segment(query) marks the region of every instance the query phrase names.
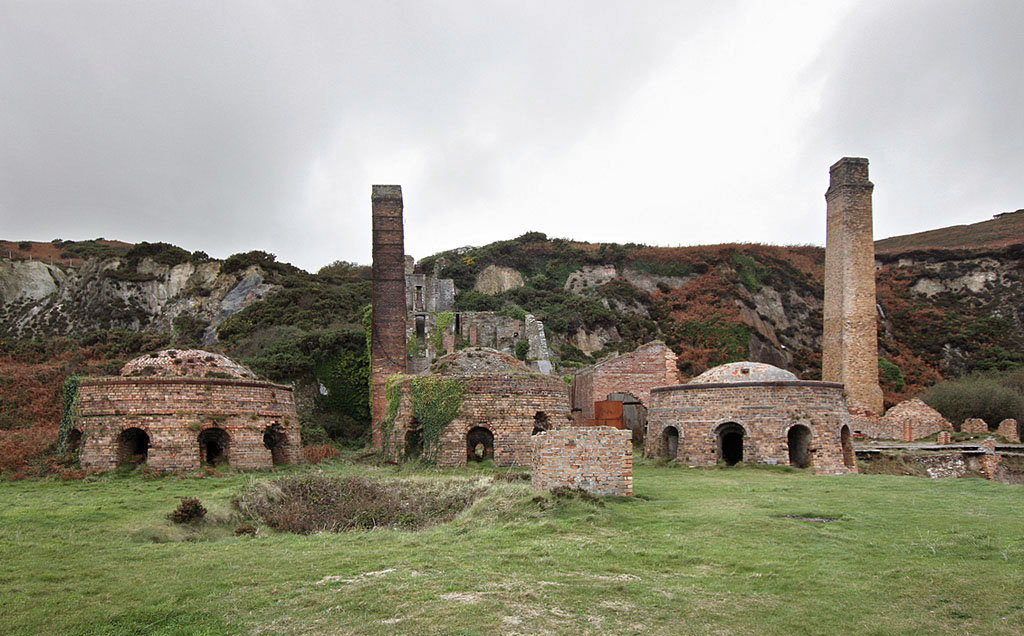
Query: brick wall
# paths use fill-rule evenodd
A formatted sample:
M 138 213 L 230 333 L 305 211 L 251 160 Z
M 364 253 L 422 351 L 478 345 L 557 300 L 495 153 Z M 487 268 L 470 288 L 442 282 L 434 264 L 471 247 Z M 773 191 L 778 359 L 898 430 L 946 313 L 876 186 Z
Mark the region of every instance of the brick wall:
M 872 226 L 872 198 L 873 185 L 868 179 L 868 159 L 846 157 L 830 167 L 830 185 L 826 194 L 827 218 L 822 378 L 826 381 L 842 383 L 846 388 L 850 408 L 863 408 L 880 415 L 883 411 L 883 400 L 878 378 L 875 274 Z
M 632 496 L 632 445 L 630 432 L 606 427 L 568 427 L 534 436 L 533 442 L 535 459 L 532 474 L 532 486 L 537 489 L 548 490 L 557 487 L 581 488 L 597 495 Z
M 139 428 L 148 435 L 150 446 L 146 465 L 157 470 L 191 470 L 201 467 L 199 436 L 203 430 L 216 428 L 226 432 L 229 442 L 225 458 L 231 466 L 239 468 L 261 468 L 273 466 L 274 454 L 264 443 L 264 431 L 271 426 L 279 426 L 285 437 L 277 457 L 279 463 L 298 463 L 302 461 L 302 448 L 299 424 L 291 387 L 256 380 L 192 378 L 118 378 L 84 379 L 79 388 L 78 415 L 74 426 L 82 432 L 80 456 L 83 467 L 99 470 L 110 470 L 120 462 L 119 440 L 122 432 L 130 428 Z
M 977 434 L 985 434 L 989 432 L 988 424 L 983 420 L 979 418 L 969 418 L 964 421 L 961 426 L 961 431 L 966 433 Z
M 493 461 L 500 466 L 532 466 L 532 436 L 538 421 L 538 413 L 543 414 L 542 426 L 550 430 L 565 427 L 570 423 L 568 388 L 562 380 L 541 374 L 516 373 L 510 374 L 482 374 L 477 376 L 453 377 L 465 383 L 464 398 L 458 415 L 440 434 L 437 449 L 424 449 L 429 457 L 441 466 L 465 466 L 468 458 L 467 434 L 476 427 L 487 429 L 493 436 Z M 407 431 L 415 427 L 408 379 L 403 386 L 403 397 L 388 439 L 387 453 L 388 459 L 397 460 L 404 456 Z
M 406 304 L 403 205 L 401 187 L 396 185 L 387 186 L 375 185 L 372 190 L 372 304 L 371 367 L 371 418 L 374 423 L 383 418 L 386 399 L 384 392 L 387 379 L 392 375 L 406 372 Z M 375 448 L 380 448 L 381 440 L 375 433 L 371 441 Z
M 953 427 L 939 412 L 929 406 L 919 399 L 915 398 L 900 403 L 888 410 L 880 423 L 885 429 L 896 433 L 899 440 L 910 441 L 923 438 L 939 431 L 952 431 Z
M 678 437 L 677 460 L 691 465 L 708 466 L 720 461 L 719 434 L 725 424 L 734 423 L 743 428 L 742 454 L 744 463 L 790 464 L 788 434 L 791 427 L 801 425 L 810 430 L 809 455 L 811 468 L 818 474 L 856 473 L 851 442 L 844 458 L 842 429 L 849 426 L 849 415 L 841 386 L 833 383 L 803 381 L 686 385 L 656 389 L 652 392 L 644 454 L 650 457 L 666 456 L 664 431 L 668 427 L 675 427 Z
M 1014 419 L 1005 419 L 999 423 L 996 433 L 1008 441 L 1018 443 L 1021 441 L 1019 423 Z
M 653 342 L 641 346 L 633 352 L 615 357 L 579 371 L 572 378 L 572 407 L 576 415 L 574 419 L 577 425 L 584 425 L 595 419 L 594 402 L 606 400 L 609 394 L 617 392 L 633 394 L 644 406 L 650 407 L 651 390 L 656 387 L 679 384 L 680 380 L 674 352 L 661 342 Z

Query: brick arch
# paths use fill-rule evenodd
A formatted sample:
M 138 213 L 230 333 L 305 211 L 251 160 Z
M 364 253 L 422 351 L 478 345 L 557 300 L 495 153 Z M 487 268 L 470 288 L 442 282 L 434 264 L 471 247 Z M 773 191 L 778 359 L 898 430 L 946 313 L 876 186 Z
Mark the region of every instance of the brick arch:
M 677 423 L 670 423 L 662 427 L 659 437 L 659 456 L 671 459 L 678 459 L 679 446 L 683 438 L 683 434 L 682 425 Z
M 495 432 L 490 426 L 484 425 L 477 425 L 470 428 L 466 432 L 465 436 L 467 448 L 467 461 L 482 461 L 486 459 L 493 458 L 495 450 L 496 440 Z
M 748 426 L 744 426 L 739 419 L 727 419 L 719 423 L 712 429 L 718 461 L 723 461 L 728 465 L 733 465 L 742 462 L 744 455 L 744 440 L 748 434 Z
M 812 451 L 811 446 L 814 436 L 814 429 L 809 423 L 801 422 L 796 422 L 786 428 L 786 439 L 790 465 L 797 468 L 807 468 L 811 466 L 812 462 Z

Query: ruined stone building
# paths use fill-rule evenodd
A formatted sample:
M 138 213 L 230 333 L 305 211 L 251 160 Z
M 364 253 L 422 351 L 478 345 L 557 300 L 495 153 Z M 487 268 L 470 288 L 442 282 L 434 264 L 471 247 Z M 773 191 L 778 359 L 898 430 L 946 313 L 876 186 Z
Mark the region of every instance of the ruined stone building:
M 634 438 L 642 439 L 645 431 L 651 392 L 655 387 L 678 384 L 680 379 L 676 363 L 676 354 L 662 342 L 656 341 L 638 347 L 635 351 L 604 360 L 578 371 L 572 378 L 571 393 L 573 417 L 577 425 L 593 424 L 597 416 L 595 404 L 604 401 L 612 401 L 621 403 L 623 426 L 634 432 Z
M 379 428 L 385 457 L 394 460 L 423 456 L 441 466 L 459 466 L 471 461 L 490 459 L 498 466 L 528 466 L 532 464 L 532 437 L 541 432 L 569 425 L 568 386 L 558 378 L 532 371 L 515 358 L 490 349 L 470 347 L 439 358 L 426 373 L 392 377 L 387 388 L 387 405 L 385 417 L 374 425 Z
M 106 471 L 126 462 L 143 463 L 155 470 L 193 470 L 205 465 L 225 464 L 237 468 L 265 468 L 277 464 L 292 464 L 302 462 L 302 444 L 292 387 L 260 380 L 252 371 L 218 354 L 197 350 L 168 350 L 145 355 L 126 363 L 119 377 L 88 378 L 81 382 L 74 425 L 69 436 L 70 447 L 78 449 L 82 467 Z
M 844 385 L 849 406 L 853 410 L 879 415 L 883 414 L 883 399 L 878 377 L 877 314 L 874 248 L 872 226 L 872 198 L 873 185 L 868 179 L 868 159 L 844 157 L 830 167 L 830 185 L 826 194 L 827 218 L 822 379 Z
M 731 465 L 741 462 L 786 465 L 810 469 L 819 474 L 857 473 L 849 416 L 842 385 L 830 382 L 801 381 L 792 373 L 767 364 L 739 362 L 714 367 L 685 384 L 652 389 L 645 449 L 646 456 L 671 458 L 690 465 L 709 466 L 721 462 Z

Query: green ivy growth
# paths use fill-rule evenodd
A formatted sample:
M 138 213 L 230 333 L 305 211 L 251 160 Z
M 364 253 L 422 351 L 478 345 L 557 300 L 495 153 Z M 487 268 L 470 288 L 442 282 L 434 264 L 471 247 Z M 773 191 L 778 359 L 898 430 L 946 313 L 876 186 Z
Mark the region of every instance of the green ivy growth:
M 385 457 L 389 456 L 390 450 L 390 440 L 394 425 L 401 401 L 403 381 L 407 377 L 401 374 L 394 374 L 387 379 L 385 386 L 385 390 L 386 408 L 384 417 L 381 423 L 382 440 L 384 455 Z
M 67 377 L 64 383 L 62 391 L 62 412 L 59 431 L 58 442 L 58 450 L 62 453 L 66 453 L 68 440 L 77 411 L 77 407 L 81 377 L 77 375 L 72 375 Z
M 454 321 L 454 312 L 441 312 L 436 315 L 435 327 L 431 334 L 431 345 L 436 355 L 440 356 L 444 354 L 443 337 L 444 332 L 451 326 Z
M 442 430 L 456 418 L 463 402 L 465 387 L 462 381 L 453 378 L 433 377 L 415 377 L 410 380 L 413 415 L 422 427 L 423 434 L 424 454 L 429 457 L 436 455 L 436 446 Z

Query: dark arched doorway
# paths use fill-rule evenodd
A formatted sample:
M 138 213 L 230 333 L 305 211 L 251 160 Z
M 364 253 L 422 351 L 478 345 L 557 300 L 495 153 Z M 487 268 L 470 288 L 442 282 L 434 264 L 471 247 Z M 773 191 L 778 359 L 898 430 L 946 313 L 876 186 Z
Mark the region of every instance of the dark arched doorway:
M 810 449 L 811 431 L 807 426 L 798 424 L 791 427 L 787 434 L 787 438 L 789 458 L 789 462 L 791 466 L 799 468 L 807 468 L 810 464 Z
M 548 417 L 545 412 L 539 411 L 535 413 L 533 429 L 531 435 L 535 435 L 547 431 L 549 426 Z
M 738 424 L 733 422 L 729 422 L 718 427 L 717 432 L 717 447 L 718 461 L 721 461 L 730 466 L 737 464 L 743 460 L 743 442 L 745 434 L 743 427 Z
M 675 426 L 666 426 L 662 433 L 662 440 L 663 456 L 669 459 L 676 459 L 678 454 L 679 432 Z
M 82 438 L 82 433 L 80 429 L 74 428 L 69 431 L 67 445 L 68 452 L 74 454 L 79 452 Z
M 147 433 L 139 428 L 134 427 L 123 430 L 118 439 L 119 463 L 132 463 L 137 464 L 145 462 L 148 456 L 148 452 L 150 445 L 150 439 Z
M 851 468 L 855 466 L 855 457 L 852 439 L 852 435 L 849 426 L 843 425 L 840 432 L 841 440 L 841 446 L 844 466 Z
M 286 463 L 286 452 L 287 436 L 283 428 L 280 424 L 274 424 L 264 429 L 263 440 L 265 447 L 271 451 L 273 465 Z
M 422 427 L 418 421 L 413 419 L 406 430 L 404 456 L 407 459 L 415 459 L 422 456 L 424 447 L 422 431 Z
M 483 461 L 493 457 L 494 449 L 494 439 L 493 434 L 489 429 L 482 427 L 473 427 L 467 434 L 467 461 Z
M 229 435 L 224 429 L 214 427 L 203 430 L 198 437 L 201 462 L 213 466 L 220 464 L 228 460 L 230 440 Z

